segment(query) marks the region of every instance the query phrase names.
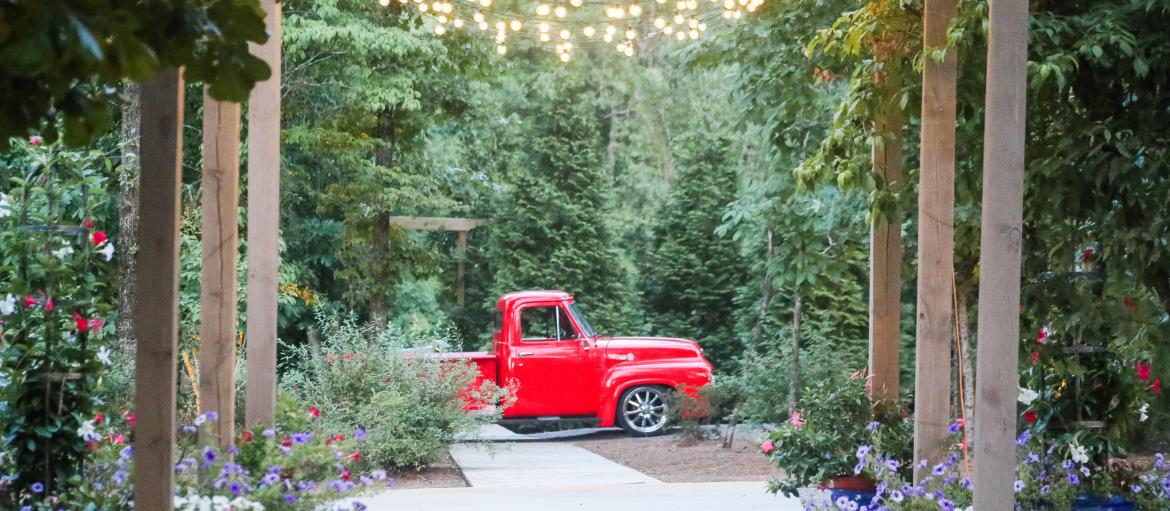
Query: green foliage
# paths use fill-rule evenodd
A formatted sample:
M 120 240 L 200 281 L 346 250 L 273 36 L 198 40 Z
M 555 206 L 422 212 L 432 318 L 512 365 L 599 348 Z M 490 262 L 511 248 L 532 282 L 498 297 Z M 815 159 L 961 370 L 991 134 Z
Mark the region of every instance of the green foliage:
M 0 4 L 0 97 L 5 97 L 5 106 L 0 109 L 0 150 L 8 148 L 9 138 L 40 130 L 49 141 L 55 141 L 62 130 L 66 142 L 75 146 L 90 142 L 113 126 L 112 105 L 116 103 L 116 92 L 124 79 L 145 80 L 163 68 L 184 67 L 187 80 L 207 82 L 212 95 L 218 99 L 242 101 L 254 82 L 270 77 L 270 71 L 263 61 L 248 53 L 248 43 L 263 43 L 267 38 L 263 17 L 258 0 L 156 0 L 146 3 L 136 0 L 69 0 L 51 2 L 25 1 Z M 57 114 L 63 121 L 62 129 L 57 128 Z
M 0 168 L 0 367 L 0 422 L 8 464 L 15 485 L 22 487 L 39 481 L 52 490 L 60 489 L 80 465 L 87 444 L 77 431 L 92 412 L 91 392 L 97 387 L 103 365 L 109 362 L 108 337 L 102 327 L 110 318 L 113 283 L 113 243 L 93 218 L 108 218 L 101 199 L 111 163 L 99 151 L 73 152 L 56 145 L 18 143 L 18 150 Z
M 604 220 L 612 187 L 603 172 L 598 120 L 592 107 L 588 83 L 570 71 L 559 71 L 542 77 L 553 84 L 546 90 L 537 89 L 530 92 L 540 95 L 540 110 L 534 114 L 531 160 L 516 169 L 502 208 L 491 227 L 492 236 L 490 258 L 494 268 L 494 289 L 497 295 L 510 291 L 528 289 L 562 289 L 574 295 L 602 333 L 612 333 L 636 323 L 628 276 L 617 263 L 621 259 L 615 239 Z
M 873 477 L 876 473 L 861 470 L 859 446 L 868 446 L 867 450 L 875 450 L 898 462 L 901 470 L 910 469 L 913 424 L 898 402 L 886 401 L 872 402 L 866 392 L 866 378 L 856 376 L 848 377 L 842 375 L 810 385 L 804 391 L 795 412 L 767 436 L 771 444 L 763 446 L 771 461 L 785 473 L 785 478 L 769 482 L 770 491 L 796 496 L 798 488 L 825 483 L 836 477 L 851 476 L 858 473 Z
M 680 386 L 667 396 L 668 423 L 680 426 L 684 438 L 701 440 L 720 433 L 711 428 L 734 418 L 738 421 L 740 409 L 746 398 L 741 388 L 733 382 L 729 384 L 722 381 L 695 388 L 689 388 L 685 385 Z
M 715 233 L 722 223 L 724 208 L 735 199 L 736 174 L 730 153 L 731 140 L 713 129 L 684 134 L 677 142 L 679 175 L 666 208 L 661 212 L 655 232 L 655 244 L 641 272 L 643 303 L 654 334 L 696 339 L 703 347 L 705 354 L 714 364 L 721 365 L 730 361 L 740 350 L 741 344 L 734 330 L 735 296 L 744 279 L 740 248 L 732 237 Z
M 435 459 L 456 434 L 468 432 L 483 420 L 494 420 L 494 414 L 474 412 L 471 408 L 493 407 L 498 403 L 506 404 L 509 392 L 488 381 L 474 385 L 479 374 L 476 366 L 460 361 L 445 361 L 430 353 L 429 346 L 413 351 L 408 348 L 429 343 L 431 339 L 411 336 L 393 327 L 377 333 L 372 325 L 359 325 L 352 318 L 322 317 L 320 326 L 323 336 L 320 346 L 298 347 L 292 351 L 298 365 L 283 376 L 281 386 L 300 400 L 319 407 L 323 429 L 334 431 L 364 429 L 371 439 L 361 455 L 376 467 L 421 469 Z

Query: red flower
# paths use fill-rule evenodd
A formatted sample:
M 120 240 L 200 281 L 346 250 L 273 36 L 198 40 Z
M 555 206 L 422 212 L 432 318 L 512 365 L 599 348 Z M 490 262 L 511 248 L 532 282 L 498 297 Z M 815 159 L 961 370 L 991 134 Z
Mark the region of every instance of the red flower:
M 1037 342 L 1040 344 L 1046 344 L 1049 336 L 1049 332 L 1047 327 L 1041 327 L 1038 332 L 1037 337 Z
M 342 442 L 346 440 L 346 436 L 339 434 L 335 434 L 333 438 L 333 440 L 337 441 L 338 442 Z
M 1033 351 L 1031 358 L 1031 363 L 1035 363 L 1039 361 L 1039 355 L 1037 351 Z
M 26 296 L 24 302 L 24 307 L 27 309 L 31 308 L 39 303 L 36 299 L 31 296 Z
M 1026 411 L 1023 416 L 1026 422 L 1031 423 L 1035 423 L 1037 420 L 1037 414 L 1033 411 Z
M 93 231 L 92 238 L 94 246 L 99 246 L 105 243 L 108 239 L 107 234 L 103 231 Z
M 83 224 L 86 229 L 92 230 L 94 226 L 94 221 L 90 218 L 88 218 L 84 220 Z
M 105 415 L 104 412 L 98 412 L 93 421 L 95 425 L 99 425 L 103 424 L 105 419 Z
M 51 298 L 47 298 L 44 304 L 45 311 L 47 312 L 51 312 L 55 309 L 55 305 L 52 299 Z
M 1095 256 L 1095 252 L 1092 247 L 1088 247 L 1083 250 L 1082 255 L 1082 261 L 1087 262 L 1091 262 Z
M 120 434 L 116 434 L 111 437 L 111 442 L 116 445 L 120 445 L 124 444 L 125 440 L 125 439 L 124 435 Z
M 349 481 L 351 479 L 351 475 L 350 471 L 346 470 L 344 470 L 341 474 L 340 478 L 345 481 Z
M 244 443 L 251 443 L 254 437 L 252 430 L 244 430 L 241 434 L 241 438 Z
M 361 456 L 360 452 L 355 451 L 349 456 L 349 460 L 352 462 L 356 462 L 361 460 Z
M 285 435 L 282 440 L 281 445 L 286 448 L 291 448 L 292 444 L 291 436 Z
M 1140 381 L 1149 381 L 1151 373 L 1150 366 L 1147 362 L 1137 361 L 1136 366 L 1137 376 Z
M 125 419 L 129 426 L 133 427 L 136 422 L 136 415 L 134 411 L 127 411 L 123 413 L 124 420 Z
M 90 322 L 82 316 L 77 312 L 73 312 L 73 318 L 76 324 L 76 329 L 80 332 L 88 332 Z
M 1149 390 L 1159 395 L 1162 394 L 1162 387 L 1160 379 L 1156 379 L 1152 385 L 1150 385 Z
M 308 406 L 308 413 L 311 418 L 316 418 L 320 417 L 320 412 L 318 408 L 314 406 L 310 406 L 309 408 Z

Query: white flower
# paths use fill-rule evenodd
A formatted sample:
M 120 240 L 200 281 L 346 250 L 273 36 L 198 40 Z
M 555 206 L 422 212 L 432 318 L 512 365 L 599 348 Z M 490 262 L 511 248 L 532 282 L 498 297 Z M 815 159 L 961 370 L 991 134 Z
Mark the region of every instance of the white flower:
M 1089 460 L 1086 448 L 1078 444 L 1070 444 L 1069 451 L 1070 449 L 1070 457 L 1072 461 L 1082 464 L 1088 463 Z
M 193 422 L 196 427 L 202 426 L 206 421 L 206 415 L 204 414 L 200 414 L 195 418 Z
M 10 204 L 8 195 L 0 193 L 0 218 L 9 217 L 11 214 Z
M 1019 390 L 1018 401 L 1022 404 L 1026 406 L 1030 405 L 1034 401 L 1039 397 L 1038 393 L 1032 390 L 1026 388 L 1020 387 Z
M 56 258 L 63 260 L 68 256 L 74 253 L 74 249 L 70 246 L 67 245 L 51 252 Z
M 1149 403 L 1143 403 L 1143 405 L 1139 408 L 1138 412 L 1139 416 L 1139 422 L 1143 422 L 1147 421 L 1149 417 L 1148 413 L 1149 409 Z
M 96 432 L 93 421 L 86 421 L 78 428 L 77 435 L 88 442 L 95 442 L 101 440 L 101 435 Z
M 13 313 L 16 309 L 16 299 L 12 294 L 8 294 L 5 300 L 0 301 L 0 315 L 9 315 Z
M 113 243 L 108 241 L 103 243 L 99 249 L 98 248 L 98 253 L 104 255 L 106 261 L 110 261 L 112 259 L 115 249 Z
M 110 365 L 111 363 L 110 355 L 111 353 L 108 347 L 102 346 L 96 353 L 96 357 L 102 364 L 106 365 Z

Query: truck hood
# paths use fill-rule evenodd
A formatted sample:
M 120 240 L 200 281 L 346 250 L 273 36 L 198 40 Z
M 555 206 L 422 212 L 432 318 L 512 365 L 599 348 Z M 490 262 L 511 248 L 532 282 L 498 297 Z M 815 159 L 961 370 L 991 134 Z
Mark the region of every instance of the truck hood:
M 611 355 L 619 355 L 632 354 L 639 360 L 675 358 L 699 358 L 705 360 L 700 347 L 697 342 L 691 340 L 676 338 L 654 337 L 599 337 L 596 343 Z

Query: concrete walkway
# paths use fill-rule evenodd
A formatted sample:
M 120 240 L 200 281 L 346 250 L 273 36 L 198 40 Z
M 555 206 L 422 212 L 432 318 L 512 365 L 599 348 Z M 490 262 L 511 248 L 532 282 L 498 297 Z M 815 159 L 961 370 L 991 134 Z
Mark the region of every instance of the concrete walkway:
M 462 470 L 464 477 L 472 487 L 506 487 L 510 486 L 533 487 L 564 485 L 663 484 L 656 479 L 577 446 L 552 442 L 480 445 L 458 444 L 451 446 L 450 453 L 454 461 Z
M 712 483 L 697 483 L 537 485 L 526 487 L 480 487 L 437 489 L 397 490 L 362 499 L 370 511 L 424 511 L 447 510 L 502 511 L 636 510 L 641 511 L 801 511 L 802 507 L 797 499 L 787 499 L 768 494 L 761 482 L 716 482 Z

